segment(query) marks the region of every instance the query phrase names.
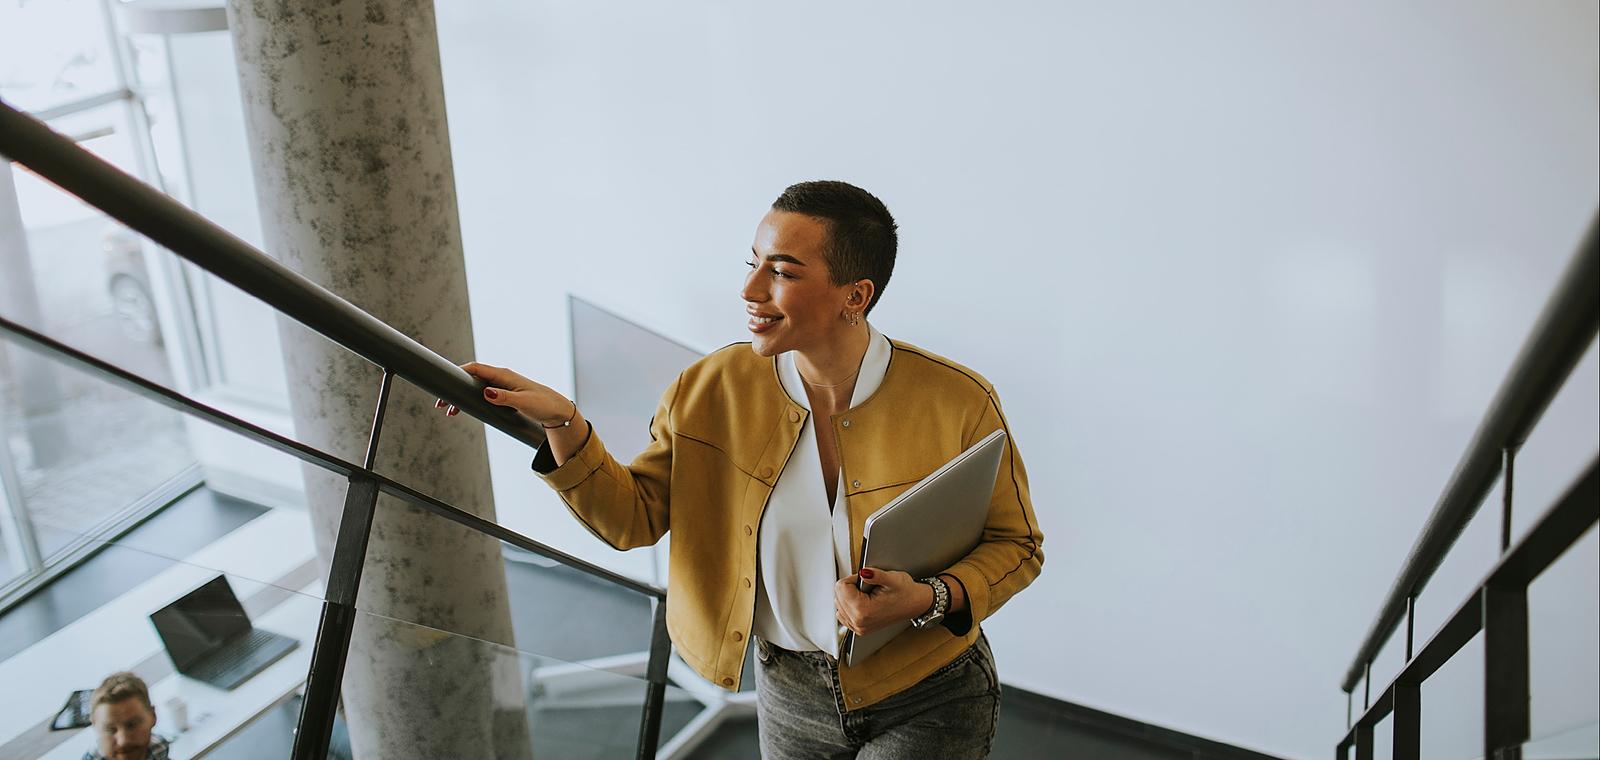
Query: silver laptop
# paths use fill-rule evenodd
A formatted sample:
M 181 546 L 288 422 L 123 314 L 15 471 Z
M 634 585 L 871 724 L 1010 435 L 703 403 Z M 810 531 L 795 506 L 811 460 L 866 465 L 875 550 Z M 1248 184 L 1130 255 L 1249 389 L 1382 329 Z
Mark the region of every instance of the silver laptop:
M 866 519 L 863 535 L 862 565 L 905 572 L 917 578 L 927 577 L 949 568 L 973 550 L 981 539 L 1005 446 L 1006 432 L 996 430 L 917 483 Z M 847 633 L 843 648 L 846 665 L 856 666 L 910 626 L 907 620 L 862 637 Z

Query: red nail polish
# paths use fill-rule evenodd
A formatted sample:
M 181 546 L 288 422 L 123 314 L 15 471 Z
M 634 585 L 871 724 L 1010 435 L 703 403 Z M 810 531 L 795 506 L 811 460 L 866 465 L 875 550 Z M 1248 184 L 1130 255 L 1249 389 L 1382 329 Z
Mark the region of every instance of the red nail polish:
M 874 576 L 874 572 L 869 568 L 862 568 L 859 574 L 862 578 L 868 579 L 872 579 Z
M 498 392 L 491 388 L 487 388 L 484 392 L 486 397 L 490 399 L 498 398 Z

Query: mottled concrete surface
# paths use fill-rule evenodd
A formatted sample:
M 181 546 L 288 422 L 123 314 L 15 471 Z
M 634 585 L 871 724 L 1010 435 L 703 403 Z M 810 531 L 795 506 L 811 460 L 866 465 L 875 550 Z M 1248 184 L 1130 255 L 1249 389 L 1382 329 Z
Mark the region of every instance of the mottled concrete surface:
M 413 0 L 348 0 L 320 3 L 232 0 L 227 9 L 235 45 L 267 249 L 277 259 L 457 363 L 472 358 L 473 345 L 432 4 Z M 402 622 L 366 617 L 358 624 L 345 679 L 344 702 L 357 757 L 526 757 L 528 744 L 515 663 L 501 648 L 461 637 L 513 644 L 504 573 L 497 543 L 383 497 L 379 502 L 359 599 L 361 610 Z M 424 393 L 397 381 L 385 420 L 376 468 L 419 489 L 492 519 L 494 513 L 483 427 L 471 420 L 442 418 Z M 362 461 L 379 386 L 381 370 L 286 319 L 281 331 L 297 438 L 353 461 Z M 308 466 L 304 475 L 325 569 L 346 493 L 343 480 Z

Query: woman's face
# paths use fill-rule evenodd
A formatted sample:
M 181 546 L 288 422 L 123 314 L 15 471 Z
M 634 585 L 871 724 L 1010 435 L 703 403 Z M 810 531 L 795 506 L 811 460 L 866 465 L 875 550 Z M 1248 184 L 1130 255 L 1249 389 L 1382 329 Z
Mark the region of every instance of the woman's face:
M 760 356 L 773 356 L 790 350 L 811 351 L 833 343 L 848 326 L 842 315 L 845 310 L 863 311 L 859 284 L 832 285 L 824 254 L 828 242 L 829 222 L 803 214 L 773 210 L 765 215 L 757 228 L 748 265 L 750 269 L 741 292 L 749 317 L 747 328 L 752 336 L 752 347 Z

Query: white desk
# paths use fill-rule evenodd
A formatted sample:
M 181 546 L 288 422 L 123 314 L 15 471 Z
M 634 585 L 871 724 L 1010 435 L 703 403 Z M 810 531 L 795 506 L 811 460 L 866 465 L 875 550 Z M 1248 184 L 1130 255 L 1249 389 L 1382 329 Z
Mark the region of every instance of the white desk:
M 0 664 L 0 746 L 53 716 L 73 689 L 94 687 L 107 675 L 163 654 L 162 643 L 147 619 L 149 614 L 222 572 L 228 574 L 237 594 L 246 598 L 259 587 L 240 579 L 270 581 L 284 576 L 315 557 L 310 522 L 306 513 L 290 509 L 275 509 L 232 532 L 128 592 Z M 179 694 L 188 702 L 191 730 L 174 745 L 174 757 L 195 757 L 283 697 L 305 678 L 320 609 L 320 583 L 305 590 L 309 595 L 292 596 L 256 621 L 259 626 L 302 640 L 302 646 L 229 693 L 175 674 L 152 685 L 152 700 L 159 711 L 166 698 Z M 93 736 L 84 732 L 55 747 L 46 757 L 78 758 L 93 745 Z M 169 721 L 157 725 L 156 732 L 170 737 L 177 733 Z
M 301 686 L 307 677 L 320 606 L 314 599 L 293 596 L 253 623 L 258 627 L 298 639 L 300 646 L 229 692 L 177 673 L 150 685 L 152 701 L 159 713 L 156 733 L 171 739 L 171 757 L 175 760 L 201 757 Z M 78 731 L 52 751 L 42 756 L 42 760 L 76 760 L 95 743 L 94 729 L 90 727 Z M 163 706 L 173 697 L 181 697 L 187 705 L 189 729 L 180 733 L 172 722 L 174 716 L 162 715 Z

